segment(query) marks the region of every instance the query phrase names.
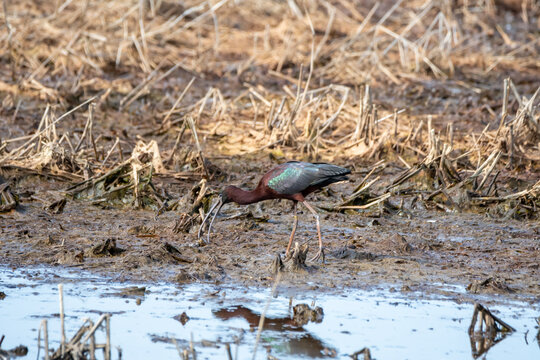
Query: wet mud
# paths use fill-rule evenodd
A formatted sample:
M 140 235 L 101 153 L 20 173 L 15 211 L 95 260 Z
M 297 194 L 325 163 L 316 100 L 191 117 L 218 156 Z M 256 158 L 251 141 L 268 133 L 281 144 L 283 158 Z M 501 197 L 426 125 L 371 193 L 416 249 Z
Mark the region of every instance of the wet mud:
M 370 288 L 384 285 L 395 291 L 448 294 L 447 284 L 460 285 L 467 289 L 466 293 L 456 294 L 456 300 L 479 294 L 503 294 L 507 297 L 536 302 L 540 297 L 540 273 L 538 261 L 540 257 L 540 226 L 536 222 L 497 218 L 471 213 L 453 213 L 416 209 L 390 214 L 383 211 L 369 211 L 352 215 L 320 211 L 326 261 L 309 262 L 310 258 L 317 248 L 315 221 L 309 211 L 299 211 L 299 226 L 296 233 L 296 249 L 289 259 L 284 254 L 293 222 L 290 202 L 268 201 L 245 207 L 227 205 L 216 221 L 209 245 L 199 242 L 197 236 L 199 220 L 195 220 L 182 231 L 174 231 L 185 212 L 169 211 L 157 216 L 155 211 L 100 207 L 80 201 L 69 200 L 58 206 L 58 192 L 65 184 L 29 177 L 13 186 L 19 195 L 19 205 L 15 210 L 0 214 L 0 257 L 3 263 L 15 268 L 44 264 L 91 271 L 118 281 L 168 281 L 179 284 L 196 282 L 229 283 L 241 286 L 271 286 L 280 271 L 280 286 L 321 291 L 350 288 Z M 339 201 L 343 194 L 351 193 L 355 180 L 354 175 L 351 182 L 334 185 L 330 192 L 312 194 L 312 203 L 321 209 Z M 181 200 L 189 190 L 178 184 L 158 181 L 156 187 L 165 188 Z

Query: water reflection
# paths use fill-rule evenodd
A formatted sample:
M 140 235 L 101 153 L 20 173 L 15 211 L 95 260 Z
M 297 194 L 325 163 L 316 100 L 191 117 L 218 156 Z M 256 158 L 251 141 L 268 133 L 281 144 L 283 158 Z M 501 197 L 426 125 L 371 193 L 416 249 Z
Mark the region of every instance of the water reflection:
M 495 334 L 487 333 L 476 333 L 470 335 L 470 339 L 472 355 L 474 359 L 476 359 L 483 355 L 487 353 L 489 349 L 493 347 L 496 344 L 503 340 L 507 335 L 506 333 L 499 333 Z
M 279 342 L 279 344 L 269 344 L 270 346 L 278 348 L 278 350 L 293 355 L 297 355 L 315 358 L 335 357 L 337 353 L 336 349 L 326 344 L 304 328 L 305 323 L 303 324 L 292 317 L 288 316 L 286 317 L 265 317 L 263 330 L 268 331 L 298 333 L 298 336 L 282 336 L 278 339 L 269 340 Z M 224 321 L 235 318 L 243 318 L 248 322 L 251 330 L 255 331 L 259 324 L 260 318 L 260 314 L 256 313 L 250 309 L 241 305 L 238 305 L 211 311 L 215 317 Z
M 515 332 L 514 328 L 493 314 L 489 309 L 478 303 L 476 303 L 474 309 L 472 319 L 468 331 L 471 345 L 472 355 L 475 359 L 487 353 L 489 349 L 502 340 L 510 333 Z

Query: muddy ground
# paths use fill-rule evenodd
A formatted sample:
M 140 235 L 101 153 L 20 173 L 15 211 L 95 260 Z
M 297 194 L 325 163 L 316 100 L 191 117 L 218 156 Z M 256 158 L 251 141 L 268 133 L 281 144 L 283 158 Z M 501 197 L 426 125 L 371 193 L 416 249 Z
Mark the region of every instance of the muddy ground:
M 270 286 L 274 280 L 274 263 L 279 253 L 283 257 L 292 225 L 291 202 L 268 201 L 247 207 L 232 204 L 225 207 L 222 217 L 217 219 L 210 245 L 197 246 L 197 223 L 186 233 L 172 232 L 179 213 L 171 211 L 156 217 L 156 212 L 141 210 L 123 210 L 99 207 L 69 200 L 61 212 L 56 214 L 44 208 L 58 198 L 57 190 L 66 184 L 28 175 L 17 182 L 15 189 L 21 196 L 21 205 L 13 212 L 1 214 L 0 230 L 2 262 L 15 268 L 43 264 L 89 270 L 118 281 L 152 281 L 163 280 L 181 284 L 200 281 L 215 283 L 229 282 L 250 286 Z M 446 285 L 462 285 L 469 294 L 482 293 L 501 294 L 522 300 L 537 301 L 540 297 L 539 269 L 540 247 L 540 228 L 539 223 L 500 218 L 492 219 L 486 215 L 470 213 L 448 213 L 417 208 L 389 214 L 373 211 L 354 215 L 322 212 L 321 218 L 326 258 L 325 263 L 307 261 L 305 266 L 294 268 L 285 260 L 281 283 L 285 286 L 326 290 L 330 289 L 365 288 L 387 285 L 404 292 L 415 291 L 446 294 L 449 289 Z M 317 247 L 315 224 L 311 215 L 303 210 L 295 241 L 309 244 L 308 259 Z M 353 174 L 350 183 L 333 184 L 331 192 L 312 194 L 314 204 L 324 207 L 339 201 L 342 195 L 351 191 L 358 176 Z M 182 198 L 183 182 L 158 177 L 156 188 L 165 187 L 175 196 Z M 457 291 L 456 299 L 467 297 Z
M 116 1 L 87 2 L 5 2 L 0 27 L 0 263 L 17 268 L 42 264 L 89 270 L 120 281 L 225 282 L 248 286 L 270 286 L 274 281 L 278 254 L 283 258 L 293 220 L 290 203 L 271 201 L 245 207 L 226 205 L 208 245 L 198 246 L 197 229 L 215 193 L 228 183 L 250 188 L 266 170 L 286 160 L 326 161 L 352 169 L 351 180 L 309 197 L 320 210 L 326 262 L 283 263 L 281 282 L 286 286 L 326 290 L 386 286 L 405 292 L 444 293 L 454 284 L 456 300 L 484 292 L 531 301 L 540 300 L 540 223 L 540 89 L 539 36 L 540 8 L 536 2 L 494 1 L 365 1 L 314 1 L 230 2 Z M 296 241 L 309 244 L 308 260 L 317 247 L 315 224 L 311 214 L 302 212 Z M 366 185 L 349 201 L 344 201 L 362 185 Z M 324 210 L 341 203 L 336 212 Z

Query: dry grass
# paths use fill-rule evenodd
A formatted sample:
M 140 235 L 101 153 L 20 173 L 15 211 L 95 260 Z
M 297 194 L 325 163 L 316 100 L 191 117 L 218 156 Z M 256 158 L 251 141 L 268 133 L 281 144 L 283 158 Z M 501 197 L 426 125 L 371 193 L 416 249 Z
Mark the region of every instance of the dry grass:
M 539 204 L 540 150 L 540 35 L 540 7 L 537 1 L 526 0 L 516 8 L 511 0 L 364 2 L 361 6 L 345 0 L 251 2 L 239 0 L 183 1 L 140 0 L 94 1 L 73 0 L 44 2 L 3 0 L 4 12 L 0 18 L 0 166 L 76 181 L 94 181 L 137 156 L 131 153 L 155 140 L 159 147 L 147 160 L 156 172 L 181 179 L 211 178 L 220 172 L 215 166 L 224 156 L 251 160 L 267 153 L 277 158 L 335 161 L 369 174 L 351 197 L 335 210 L 360 209 L 387 202 L 391 195 L 409 195 L 415 190 L 425 191 L 410 202 L 421 200 L 443 210 L 463 209 L 469 206 L 514 201 L 513 214 L 534 212 Z M 146 164 L 131 164 L 133 194 L 138 205 L 138 168 Z M 412 181 L 424 173 L 422 184 Z

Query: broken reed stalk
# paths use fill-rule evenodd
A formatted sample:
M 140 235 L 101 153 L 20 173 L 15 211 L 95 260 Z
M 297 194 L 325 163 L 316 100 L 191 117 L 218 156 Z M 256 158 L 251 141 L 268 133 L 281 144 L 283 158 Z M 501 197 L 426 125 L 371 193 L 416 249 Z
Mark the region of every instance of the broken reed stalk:
M 91 131 L 93 116 L 91 116 L 91 111 L 93 111 L 89 109 L 89 112 L 86 124 L 85 125 L 83 132 L 76 147 L 75 147 L 74 151 L 76 154 L 79 150 L 84 140 L 87 135 L 87 133 L 89 130 Z
M 111 315 L 110 314 L 106 314 L 106 343 L 104 351 L 105 351 L 105 359 L 107 360 L 111 360 L 111 351 L 110 332 L 110 319 Z
M 489 310 L 479 303 L 475 303 L 472 319 L 469 327 L 468 332 L 470 336 L 474 335 L 476 326 L 478 322 L 479 332 L 483 332 L 490 333 L 494 335 L 497 332 L 515 332 L 516 330 L 511 326 L 496 316 L 492 314 Z M 496 326 L 500 324 L 500 328 Z M 478 316 L 480 318 L 478 321 Z M 484 326 L 486 327 L 484 331 Z
M 508 108 L 509 90 L 509 86 L 510 78 L 506 78 L 504 79 L 503 92 L 503 99 L 501 115 L 499 126 L 495 135 L 495 138 L 497 138 L 504 124 L 506 118 L 508 114 Z
M 95 337 L 93 333 L 92 336 L 90 338 L 90 348 L 89 353 L 90 351 L 90 360 L 95 360 L 95 347 L 96 349 Z M 91 328 L 92 326 L 93 328 L 93 322 L 89 319 L 88 318 L 88 322 Z
M 65 331 L 64 316 L 64 312 L 63 291 L 63 284 L 59 284 L 58 287 L 59 292 L 60 310 L 61 331 L 61 354 L 63 358 L 65 354 Z
M 50 106 L 48 104 L 45 111 L 40 124 L 37 131 L 31 136 L 29 140 L 22 145 L 7 154 L 4 158 L 0 159 L 0 163 L 1 163 L 8 159 L 21 156 L 19 152 L 40 137 L 48 132 L 52 128 L 60 121 L 66 117 L 79 109 L 95 100 L 98 96 L 98 94 L 70 110 L 65 113 L 53 121 L 52 121 L 43 128 L 41 126 L 44 122 L 48 118 L 50 110 Z M 37 144 L 40 145 L 41 143 Z
M 208 179 L 209 178 L 209 174 L 206 166 L 206 162 L 204 157 L 197 133 L 196 127 L 193 118 L 190 116 L 188 116 L 187 121 L 189 125 L 192 132 L 193 137 L 195 141 L 199 158 L 206 178 Z
M 111 148 L 108 152 L 106 156 L 101 164 L 101 166 L 104 166 L 107 161 L 114 150 L 119 143 L 119 137 L 116 137 L 116 138 L 115 142 Z
M 271 292 L 268 298 L 264 309 L 262 313 L 260 318 L 256 337 L 255 342 L 253 353 L 252 360 L 255 360 L 258 346 L 264 324 L 265 318 L 267 312 L 278 285 L 281 279 L 282 272 L 278 272 L 275 279 Z
M 194 82 L 196 77 L 192 77 L 192 78 L 188 84 L 184 89 L 164 118 L 160 127 L 162 128 L 169 129 L 167 128 L 171 126 L 168 122 L 169 119 L 172 114 L 183 99 Z
M 13 47 L 13 43 L 12 39 L 13 35 L 13 29 L 10 22 L 8 17 L 7 0 L 3 0 L 3 4 L 4 20 L 7 28 L 8 34 L 7 40 L 11 61 L 10 60 L 11 66 L 11 76 L 13 81 L 17 80 L 16 79 L 15 72 L 16 62 L 15 55 Z
M 38 350 L 37 357 L 39 360 L 39 356 L 41 348 L 41 332 L 43 329 L 44 339 L 44 346 L 43 346 L 45 353 L 44 360 L 49 360 L 48 332 L 48 328 L 47 319 L 43 319 L 39 327 L 38 334 Z M 3 339 L 3 335 L 0 341 L 0 347 Z

